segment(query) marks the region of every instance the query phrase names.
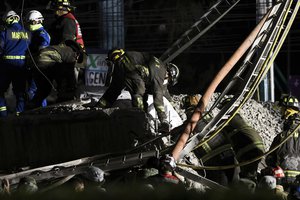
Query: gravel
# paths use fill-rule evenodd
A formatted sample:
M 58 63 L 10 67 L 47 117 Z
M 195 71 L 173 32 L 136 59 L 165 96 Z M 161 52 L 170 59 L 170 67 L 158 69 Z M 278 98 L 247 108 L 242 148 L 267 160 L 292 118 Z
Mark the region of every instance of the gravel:
M 268 150 L 274 138 L 278 133 L 282 132 L 283 124 L 280 113 L 278 108 L 277 103 L 269 102 L 259 102 L 253 99 L 249 99 L 239 111 L 240 115 L 247 121 L 249 125 L 253 127 L 259 133 L 262 138 L 265 145 L 265 149 Z M 175 109 L 179 114 L 183 120 L 186 120 L 185 110 L 181 109 L 181 99 L 187 95 L 181 95 L 173 96 L 173 100 L 175 103 Z M 219 93 L 215 93 L 212 97 L 210 102 L 207 107 L 210 108 L 214 102 L 218 97 Z M 213 111 L 214 115 L 216 112 L 214 109 Z

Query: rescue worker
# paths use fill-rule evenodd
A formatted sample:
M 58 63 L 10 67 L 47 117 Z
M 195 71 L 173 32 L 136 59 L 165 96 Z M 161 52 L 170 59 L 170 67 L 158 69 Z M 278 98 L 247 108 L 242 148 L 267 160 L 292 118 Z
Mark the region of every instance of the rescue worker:
M 29 50 L 30 50 L 27 57 L 27 63 L 30 71 L 29 72 L 29 78 L 28 82 L 29 82 L 28 94 L 29 100 L 33 100 L 32 99 L 36 92 L 37 88 L 35 81 L 34 82 L 32 72 L 33 70 L 37 70 L 38 66 L 36 66 L 35 60 L 38 55 L 40 50 L 45 48 L 49 46 L 50 44 L 50 37 L 49 35 L 43 26 L 43 24 L 44 18 L 40 12 L 36 10 L 31 10 L 33 11 L 28 12 L 26 16 L 26 20 L 28 27 L 31 32 L 32 37 L 31 38 L 31 42 L 29 46 Z M 43 107 L 47 106 L 47 102 L 45 98 L 42 103 L 42 107 Z
M 194 150 L 196 156 L 204 166 L 224 166 L 237 164 L 238 162 L 235 156 L 235 153 L 231 145 L 224 134 L 220 133 L 202 146 Z M 222 170 L 199 170 L 197 171 L 200 175 L 207 176 L 205 177 L 225 186 L 228 186 L 238 181 L 239 177 L 240 167 L 231 167 L 233 168 Z
M 30 32 L 23 28 L 19 22 L 20 18 L 15 11 L 12 10 L 5 13 L 3 17 L 3 22 L 4 20 L 6 26 L 5 30 L 0 32 L 0 56 L 1 60 L 0 73 L 0 117 L 4 117 L 8 115 L 5 98 L 5 93 L 9 87 L 11 82 L 13 87 L 13 92 L 16 97 L 16 115 L 24 111 L 25 103 L 26 86 L 27 76 L 23 74 L 27 74 L 27 69 L 25 65 L 25 57 L 29 42 L 30 42 Z
M 264 151 L 264 145 L 262 139 L 256 130 L 249 126 L 238 112 L 229 123 L 223 128 L 221 132 L 198 148 L 194 150 L 195 155 L 207 166 L 216 166 L 233 165 L 238 163 L 242 163 L 259 157 L 263 155 Z M 227 185 L 240 179 L 249 179 L 252 181 L 257 182 L 257 174 L 258 166 L 260 159 L 247 165 L 241 166 L 240 169 L 234 168 L 227 170 L 221 170 L 213 172 L 211 171 L 206 171 L 208 177 L 215 181 L 219 182 L 220 184 Z M 195 132 L 201 131 L 201 126 L 200 128 L 199 122 L 195 129 Z M 221 106 L 225 106 L 229 99 L 225 99 Z M 199 103 L 194 101 L 193 105 L 197 105 Z M 189 98 L 194 100 L 196 98 Z
M 179 69 L 175 64 L 171 63 L 167 63 L 167 72 L 164 81 L 163 86 L 164 84 L 164 96 L 172 105 L 174 108 L 174 103 L 172 98 L 169 92 L 169 87 L 171 87 L 177 84 L 178 82 L 179 77 L 180 73 Z
M 264 146 L 262 139 L 257 131 L 247 124 L 247 122 L 237 113 L 229 123 L 222 131 L 222 132 L 226 137 L 231 145 L 235 153 L 235 156 L 239 163 L 242 163 L 253 159 L 258 158 L 263 155 L 265 151 Z M 240 178 L 246 178 L 251 180 L 257 183 L 257 175 L 258 165 L 261 159 L 246 165 L 240 167 L 240 172 L 239 174 Z
M 56 19 L 48 31 L 51 37 L 51 45 L 58 45 L 63 43 L 67 40 L 72 40 L 78 43 L 82 49 L 84 53 L 85 51 L 84 40 L 83 42 L 82 33 L 79 22 L 76 19 L 72 12 L 76 8 L 71 5 L 69 0 L 54 0 L 49 2 L 47 8 L 54 11 Z M 86 63 L 77 68 L 75 67 L 74 63 L 62 63 L 65 67 L 61 68 L 64 70 L 57 72 L 63 74 L 64 74 L 65 78 L 61 79 L 58 84 L 62 86 L 57 90 L 59 90 L 57 102 L 72 100 L 76 98 L 76 93 L 78 73 L 83 73 L 83 70 L 87 61 L 87 57 L 86 52 L 82 55 L 84 56 L 83 61 Z
M 142 109 L 147 113 L 147 106 L 148 94 L 153 94 L 154 105 L 160 124 L 160 130 L 169 131 L 169 125 L 165 111 L 163 100 L 164 91 L 164 87 L 163 83 L 167 72 L 166 66 L 157 58 L 147 53 L 142 52 L 130 51 L 125 52 L 123 49 L 113 49 L 108 52 L 107 65 L 113 68 L 111 84 L 97 103 L 96 106 L 103 108 L 111 107 L 112 105 L 120 94 L 123 88 L 127 89 L 131 95 L 132 102 L 132 106 Z
M 281 180 L 281 185 L 283 185 L 286 191 L 296 179 L 296 175 L 300 175 L 300 136 L 299 138 L 300 129 L 298 129 L 289 139 L 273 152 L 266 157 L 266 164 L 271 167 L 275 169 L 278 165 L 283 169 L 285 176 Z M 279 103 L 281 107 L 282 117 L 284 119 L 284 123 L 283 132 L 277 135 L 274 139 L 271 145 L 270 150 L 282 143 L 283 140 L 288 136 L 289 130 L 293 130 L 300 122 L 300 117 L 299 112 L 300 108 L 298 99 L 296 97 L 289 95 L 284 95 L 281 99 Z
M 36 83 L 37 87 L 36 93 L 32 99 L 27 106 L 28 109 L 36 108 L 41 106 L 43 101 L 51 92 L 54 86 L 52 82 L 61 83 L 57 85 L 58 89 L 62 87 L 61 85 L 62 81 L 65 77 L 66 73 L 61 73 L 59 72 L 66 71 L 74 72 L 74 68 L 69 65 L 81 67 L 81 65 L 85 65 L 85 62 L 83 60 L 83 55 L 84 53 L 78 43 L 73 40 L 66 40 L 65 42 L 58 45 L 51 45 L 45 48 L 40 50 L 39 54 L 36 59 L 36 63 L 38 67 L 38 70 L 34 70 L 34 79 Z M 58 90 L 58 94 L 62 96 L 65 94 L 60 94 L 63 90 Z

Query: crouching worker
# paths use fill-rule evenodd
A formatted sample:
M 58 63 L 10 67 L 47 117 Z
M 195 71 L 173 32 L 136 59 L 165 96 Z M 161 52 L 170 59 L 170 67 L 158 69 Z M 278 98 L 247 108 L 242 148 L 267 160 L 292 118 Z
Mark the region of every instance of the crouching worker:
M 166 89 L 164 85 L 164 81 L 167 74 L 167 67 L 157 58 L 147 53 L 131 51 L 125 51 L 122 49 L 113 49 L 108 52 L 107 63 L 112 69 L 112 81 L 110 85 L 96 105 L 97 107 L 106 108 L 111 107 L 117 98 L 121 93 L 122 89 L 126 88 L 131 95 L 132 102 L 132 106 L 143 110 L 147 113 L 148 103 L 147 105 L 148 94 L 153 94 L 154 104 L 160 123 L 159 130 L 169 132 L 169 124 L 165 110 L 163 100 L 164 93 Z
M 37 90 L 35 95 L 29 104 L 27 108 L 35 108 L 40 106 L 42 102 L 50 93 L 53 87 L 54 87 L 53 82 L 55 79 L 57 86 L 58 98 L 55 102 L 61 102 L 70 100 L 74 100 L 76 96 L 76 81 L 74 81 L 74 66 L 79 68 L 83 68 L 86 63 L 85 55 L 86 55 L 80 45 L 76 41 L 68 40 L 58 45 L 52 45 L 43 49 L 41 49 L 36 61 L 38 67 L 33 72 L 34 79 L 36 82 Z M 67 65 L 72 63 L 75 65 Z

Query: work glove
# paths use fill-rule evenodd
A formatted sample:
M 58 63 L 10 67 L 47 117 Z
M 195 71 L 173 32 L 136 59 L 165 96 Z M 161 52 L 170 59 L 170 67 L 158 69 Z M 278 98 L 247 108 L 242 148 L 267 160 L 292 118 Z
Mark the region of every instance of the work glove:
M 95 105 L 95 107 L 103 108 L 107 108 L 108 103 L 105 99 L 101 98 L 99 100 Z
M 167 120 L 163 120 L 159 125 L 158 128 L 158 132 L 162 133 L 166 133 L 170 132 L 170 125 L 168 121 Z
M 163 170 L 174 171 L 176 168 L 176 162 L 173 156 L 169 154 L 167 154 L 163 155 L 160 159 L 160 166 L 161 170 Z

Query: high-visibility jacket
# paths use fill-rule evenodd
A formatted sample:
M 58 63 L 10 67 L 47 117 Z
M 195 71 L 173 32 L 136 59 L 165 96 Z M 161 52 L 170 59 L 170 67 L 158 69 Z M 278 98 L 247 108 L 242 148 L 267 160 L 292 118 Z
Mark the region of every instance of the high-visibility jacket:
M 51 35 L 51 45 L 57 45 L 67 40 L 73 40 L 80 44 L 83 49 L 84 47 L 84 43 L 80 26 L 78 22 L 72 13 L 68 13 L 66 14 L 61 16 L 54 22 L 49 30 L 49 34 Z
M 29 47 L 30 50 L 32 54 L 36 54 L 40 51 L 39 50 L 49 46 L 50 44 L 50 36 L 47 31 L 46 31 L 44 27 L 40 27 L 40 28 L 34 31 L 32 31 L 32 38 L 31 43 Z
M 62 16 L 62 17 L 71 19 L 75 21 L 76 27 L 75 37 L 75 41 L 80 44 L 83 49 L 84 47 L 84 43 L 82 35 L 82 33 L 79 22 L 77 21 L 75 17 L 72 13 L 68 13 L 68 14 Z
M 7 111 L 5 99 L 4 94 L 9 87 L 10 83 L 13 83 L 14 93 L 16 97 L 16 112 L 17 114 L 24 111 L 25 101 L 25 88 L 27 76 L 26 74 L 25 55 L 29 45 L 31 36 L 29 31 L 25 30 L 19 23 L 14 23 L 7 26 L 4 30 L 0 32 L 0 58 L 1 62 L 0 67 L 0 117 L 4 117 L 7 116 Z
M 31 36 L 29 31 L 25 30 L 19 23 L 14 23 L 10 25 L 10 26 L 0 33 L 0 54 L 3 61 L 3 62 L 8 63 L 19 63 L 24 64 L 26 51 L 27 51 Z

